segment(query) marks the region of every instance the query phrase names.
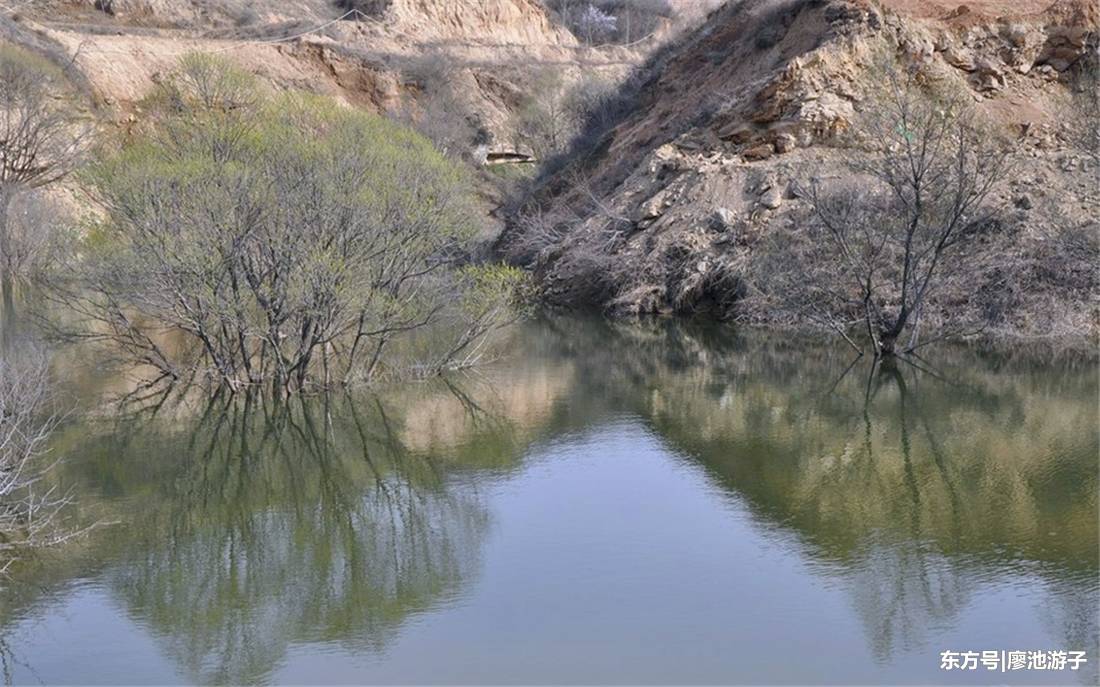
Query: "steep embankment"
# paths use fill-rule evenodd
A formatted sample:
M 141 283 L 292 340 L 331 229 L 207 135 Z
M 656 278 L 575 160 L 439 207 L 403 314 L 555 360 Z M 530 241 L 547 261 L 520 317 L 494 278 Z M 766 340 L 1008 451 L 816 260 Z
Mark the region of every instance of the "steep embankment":
M 397 30 L 421 40 L 431 37 L 446 40 L 465 40 L 488 44 L 507 44 L 534 46 L 550 44 L 572 45 L 576 42 L 568 31 L 552 24 L 543 7 L 535 0 L 481 0 L 475 3 L 464 0 L 389 0 L 380 15 Z
M 548 66 L 564 70 L 596 70 L 615 77 L 638 60 L 638 52 L 615 48 L 595 50 L 579 46 L 571 34 L 554 23 L 537 0 L 302 0 L 293 4 L 271 0 L 94 0 L 36 0 L 0 16 L 0 37 L 52 54 L 53 59 L 83 81 L 104 117 L 122 125 L 141 117 L 137 105 L 163 75 L 174 68 L 181 56 L 190 52 L 216 53 L 237 63 L 277 89 L 301 89 L 331 96 L 352 105 L 415 120 L 425 116 L 452 122 L 477 134 L 477 145 L 506 149 L 512 142 L 508 123 L 534 81 L 531 75 Z
M 1073 148 L 1064 115 L 1096 41 L 1100 11 L 1093 0 L 972 0 L 966 3 L 918 0 L 749 0 L 727 4 L 690 38 L 654 60 L 628 111 L 596 144 L 546 181 L 500 243 L 513 260 L 534 266 L 548 301 L 567 305 L 594 304 L 619 312 L 690 312 L 716 306 L 726 315 L 739 313 L 735 301 L 751 281 L 752 255 L 776 228 L 804 222 L 809 205 L 797 190 L 811 175 L 827 181 L 845 176 L 839 137 L 858 120 L 876 76 L 872 64 L 885 51 L 901 67 L 914 65 L 973 104 L 972 114 L 1021 146 L 1014 173 L 991 199 L 1004 211 L 964 292 L 937 294 L 937 306 L 957 320 L 971 317 L 1008 334 L 1081 334 L 1096 330 L 1095 268 L 1099 170 L 1089 167 L 1088 152 Z
M 561 88 L 583 74 L 615 80 L 640 61 L 643 48 L 584 47 L 552 18 L 538 0 L 300 0 L 290 3 L 273 0 L 31 0 L 0 12 L 0 43 L 12 42 L 43 55 L 62 68 L 87 96 L 88 111 L 106 133 L 129 129 L 143 120 L 142 101 L 186 54 L 196 52 L 218 55 L 254 74 L 271 89 L 307 91 L 414 124 L 450 155 L 470 161 L 530 161 L 531 149 L 516 136 L 517 115 L 551 71 Z M 498 235 L 502 226 L 495 214 L 509 183 L 502 174 L 477 177 L 483 215 L 482 234 L 488 243 Z
M 339 0 L 296 0 L 292 2 L 264 0 L 34 0 L 28 3 L 15 3 L 14 13 L 75 29 L 95 26 L 127 27 L 131 29 L 168 29 L 209 32 L 237 29 L 242 31 L 299 25 L 316 25 L 355 10 L 354 20 L 371 23 L 389 33 L 403 33 L 415 43 L 434 39 L 467 40 L 489 43 L 518 43 L 533 44 L 573 42 L 569 33 L 553 24 L 537 0 Z

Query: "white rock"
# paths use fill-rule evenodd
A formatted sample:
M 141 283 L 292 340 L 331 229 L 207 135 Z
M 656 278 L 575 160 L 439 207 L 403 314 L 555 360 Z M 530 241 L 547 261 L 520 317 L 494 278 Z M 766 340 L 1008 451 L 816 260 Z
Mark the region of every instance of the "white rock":
M 778 186 L 773 184 L 760 196 L 760 204 L 767 209 L 774 210 L 779 208 L 782 203 L 782 194 Z
M 713 227 L 720 230 L 725 231 L 733 228 L 736 218 L 735 212 L 725 207 L 717 207 L 713 213 L 710 220 Z

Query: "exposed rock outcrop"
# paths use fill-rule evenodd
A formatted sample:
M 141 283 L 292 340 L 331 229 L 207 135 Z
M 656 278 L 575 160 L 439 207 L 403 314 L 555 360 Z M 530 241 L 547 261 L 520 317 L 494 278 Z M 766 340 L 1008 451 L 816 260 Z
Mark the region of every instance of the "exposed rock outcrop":
M 973 103 L 973 112 L 1000 135 L 1019 140 L 1028 171 L 1044 177 L 1043 212 L 1006 218 L 1003 250 L 1028 260 L 1051 249 L 1043 237 L 1067 227 L 1083 227 L 1086 257 L 1095 252 L 1098 177 L 1082 171 L 1087 165 L 1066 141 L 1062 118 L 1085 59 L 1097 49 L 1097 4 L 1084 0 L 1051 2 L 981 0 L 966 3 L 908 0 L 747 0 L 719 9 L 697 33 L 651 66 L 650 77 L 639 88 L 632 109 L 593 148 L 545 184 L 530 204 L 549 216 L 566 207 L 558 244 L 546 245 L 528 239 L 519 223 L 500 241 L 500 249 L 514 261 L 534 266 L 549 303 L 599 305 L 616 312 L 689 312 L 715 307 L 722 314 L 732 314 L 753 248 L 776 228 L 804 221 L 808 206 L 800 191 L 812 175 L 827 184 L 843 175 L 846 152 L 837 147 L 868 103 L 868 93 L 876 86 L 874 65 L 885 56 L 899 68 L 917 68 L 943 88 Z M 1087 278 L 1072 289 L 1054 285 L 1044 299 L 1061 300 L 1051 317 L 1032 317 L 1023 303 L 1017 330 L 1035 334 L 1034 328 L 1066 327 L 1082 332 L 1096 328 L 1096 295 Z M 1011 211 L 1016 189 L 1028 186 L 1017 172 L 998 201 Z M 571 220 L 582 207 L 583 221 Z

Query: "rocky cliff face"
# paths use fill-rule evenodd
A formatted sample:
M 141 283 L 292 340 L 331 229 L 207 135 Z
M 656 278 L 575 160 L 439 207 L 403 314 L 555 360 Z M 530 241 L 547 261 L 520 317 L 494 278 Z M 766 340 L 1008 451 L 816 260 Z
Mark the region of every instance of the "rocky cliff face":
M 869 104 L 866 96 L 876 77 L 872 65 L 885 50 L 900 67 L 915 66 L 973 103 L 973 113 L 1003 136 L 1019 141 L 1021 163 L 994 200 L 1003 208 L 1004 233 L 990 248 L 1021 259 L 1013 261 L 1021 270 L 1050 271 L 1039 263 L 1062 250 L 1048 239 L 1069 229 L 1081 235 L 1084 247 L 1062 262 L 1065 273 L 1031 281 L 1043 295 L 1021 294 L 1005 330 L 1038 334 L 1057 329 L 1086 332 L 1096 328 L 1096 300 L 1088 261 L 1095 258 L 1100 170 L 1088 167 L 1088 152 L 1074 148 L 1063 117 L 1084 70 L 1094 70 L 1099 9 L 1092 0 L 1052 2 L 993 0 L 963 3 L 907 0 L 747 0 L 721 8 L 695 35 L 654 62 L 628 113 L 585 155 L 548 180 L 500 243 L 513 260 L 534 266 L 549 301 L 565 305 L 596 304 L 617 312 L 691 312 L 709 306 L 736 315 L 732 296 L 750 279 L 751 255 L 775 228 L 805 221 L 808 204 L 797 190 L 811 175 L 823 179 L 843 177 L 841 137 Z M 994 271 L 974 277 L 994 292 L 999 275 Z M 958 308 L 979 308 L 960 293 L 955 299 Z

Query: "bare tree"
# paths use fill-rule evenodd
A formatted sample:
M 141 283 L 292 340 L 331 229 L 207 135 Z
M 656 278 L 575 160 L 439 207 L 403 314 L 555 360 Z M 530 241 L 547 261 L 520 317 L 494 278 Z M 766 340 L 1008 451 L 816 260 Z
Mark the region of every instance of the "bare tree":
M 569 101 L 568 90 L 564 75 L 559 69 L 549 67 L 536 76 L 531 93 L 523 101 L 513 118 L 512 127 L 518 139 L 517 143 L 528 145 L 534 151 L 536 156 L 543 159 L 562 150 L 575 132 L 575 117 Z
M 0 307 L 8 318 L 14 309 L 13 276 L 17 254 L 13 241 L 10 213 L 16 197 L 22 193 L 54 183 L 67 175 L 79 159 L 84 148 L 86 132 L 63 97 L 59 98 L 66 90 L 61 74 L 46 61 L 14 46 L 0 46 Z
M 70 209 L 44 189 L 38 189 L 18 194 L 9 207 L 7 218 L 8 224 L 9 252 L 7 256 L 7 268 L 14 281 L 27 283 L 47 278 L 52 269 L 63 263 L 65 257 L 72 249 L 76 242 L 73 232 L 75 221 Z
M 589 4 L 578 15 L 576 19 L 577 30 L 586 43 L 591 46 L 612 36 L 617 32 L 618 18 L 614 15 L 604 11 L 593 4 Z
M 0 357 L 0 573 L 6 572 L 13 562 L 29 550 L 54 545 L 74 535 L 58 526 L 57 517 L 66 499 L 43 482 L 48 466 L 48 441 L 60 417 L 51 409 L 50 388 L 46 357 L 34 345 L 21 346 L 20 355 L 10 354 Z
M 927 301 L 951 269 L 966 269 L 953 261 L 962 242 L 994 217 L 986 202 L 1005 174 L 1009 153 L 956 98 L 935 94 L 916 72 L 898 73 L 892 66 L 881 68 L 882 91 L 872 100 L 854 132 L 856 149 L 847 161 L 852 175 L 846 183 L 826 183 L 816 179 L 804 190 L 812 208 L 813 224 L 800 278 L 787 284 L 787 297 L 832 326 L 846 331 L 852 322 L 861 322 L 877 356 L 893 356 L 899 349 L 898 341 L 908 334 L 907 351 L 918 345 L 920 323 Z
M 598 76 L 586 75 L 571 82 L 559 68 L 547 68 L 536 76 L 534 86 L 513 117 L 512 128 L 517 139 L 516 143 L 529 146 L 539 158 L 546 159 L 564 152 L 590 121 L 605 117 L 607 109 L 614 104 L 612 83 Z
M 483 362 L 489 340 L 488 334 L 516 320 L 525 301 L 534 300 L 523 293 L 524 286 L 529 284 L 524 273 L 517 268 L 507 268 L 496 266 L 469 266 L 457 272 L 458 287 L 456 291 L 463 294 L 458 310 L 459 327 L 452 328 L 456 333 L 435 357 L 426 369 L 434 374 L 449 369 L 461 369 L 475 366 Z
M 646 38 L 654 34 L 663 22 L 671 21 L 677 14 L 668 0 L 604 0 L 604 9 L 617 17 L 617 38 L 619 42 L 629 44 Z M 691 8 L 685 7 L 680 12 L 685 13 Z
M 629 44 L 652 36 L 663 23 L 672 23 L 678 20 L 689 21 L 696 19 L 714 2 L 685 3 L 684 7 L 676 8 L 667 0 L 544 0 L 547 7 L 556 12 L 562 22 L 580 39 L 590 46 L 609 41 L 624 44 Z
M 1086 157 L 1095 174 L 1100 175 L 1100 45 L 1091 49 L 1080 62 L 1073 101 L 1063 117 L 1071 146 Z
M 458 159 L 469 155 L 475 147 L 488 141 L 488 133 L 480 123 L 479 118 L 462 94 L 468 90 L 471 77 L 453 55 L 441 49 L 433 49 L 414 59 L 406 68 L 405 73 L 415 81 L 421 92 L 418 102 L 419 107 L 406 113 L 403 119 L 430 139 L 446 156 Z

